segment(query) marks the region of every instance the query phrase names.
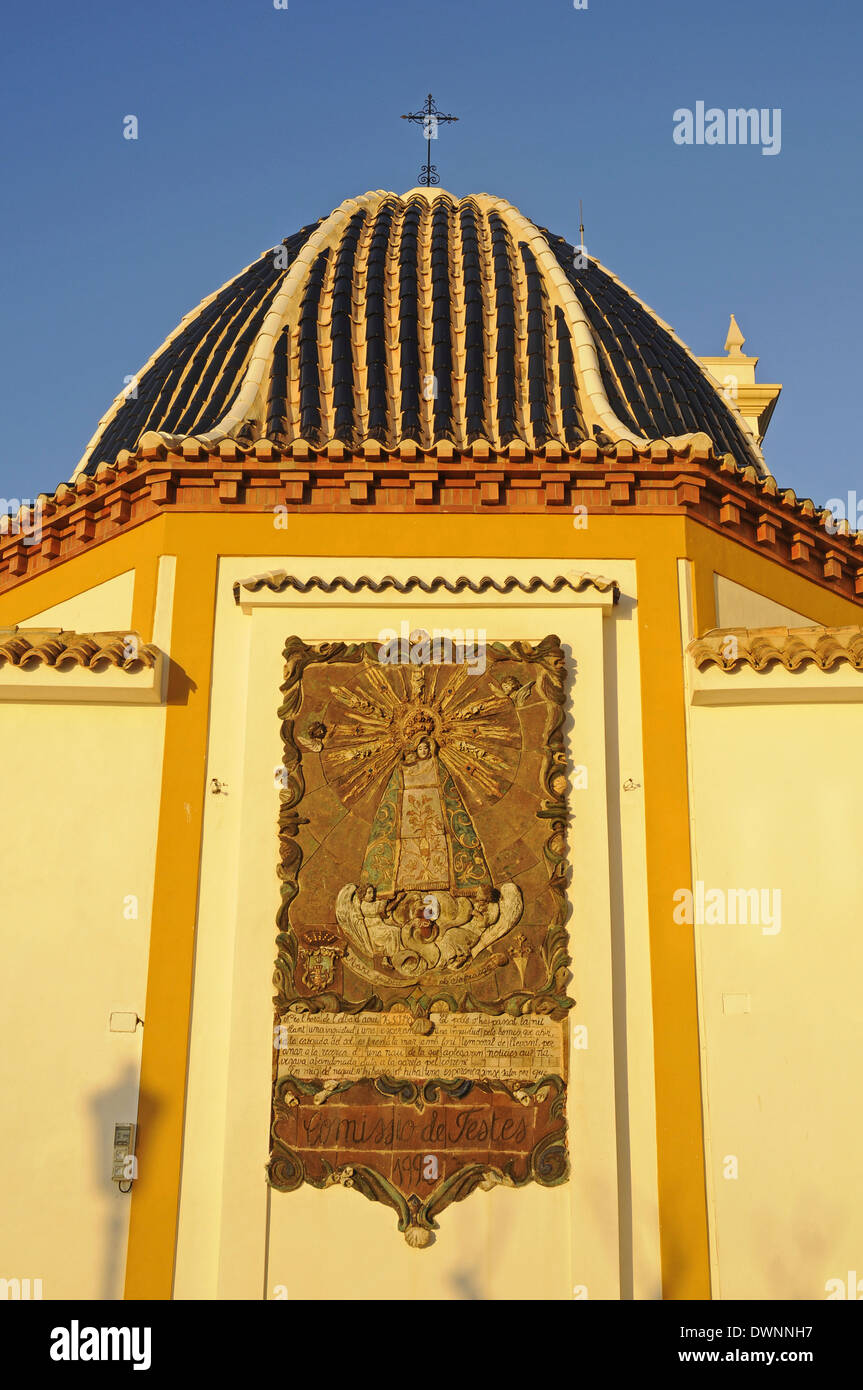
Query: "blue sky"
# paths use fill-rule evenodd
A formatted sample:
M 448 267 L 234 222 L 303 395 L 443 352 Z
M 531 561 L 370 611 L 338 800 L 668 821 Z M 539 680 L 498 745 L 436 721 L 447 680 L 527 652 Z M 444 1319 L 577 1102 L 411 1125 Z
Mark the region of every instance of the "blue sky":
M 781 483 L 819 502 L 863 487 L 857 448 L 860 390 L 861 8 L 845 0 L 728 0 L 716 5 L 683 0 L 593 0 L 580 11 L 568 0 L 367 0 L 293 0 L 277 11 L 271 0 L 89 1 L 85 4 L 8 7 L 0 67 L 4 154 L 2 387 L 4 392 L 0 495 L 30 498 L 68 478 L 110 401 L 190 308 L 270 246 L 351 195 L 377 187 L 401 192 L 415 185 L 426 150 L 419 130 L 398 118 L 433 92 L 441 109 L 461 117 L 432 147 L 443 185 L 456 195 L 485 191 L 507 198 L 535 221 L 577 241 L 579 198 L 584 202 L 587 247 L 665 319 L 697 354 L 721 353 L 731 310 L 760 361 L 758 379 L 785 385 L 766 440 L 767 460 Z M 701 100 L 709 107 L 781 108 L 781 152 L 771 158 L 756 147 L 675 145 L 672 114 Z M 138 116 L 139 139 L 123 139 L 124 116 Z

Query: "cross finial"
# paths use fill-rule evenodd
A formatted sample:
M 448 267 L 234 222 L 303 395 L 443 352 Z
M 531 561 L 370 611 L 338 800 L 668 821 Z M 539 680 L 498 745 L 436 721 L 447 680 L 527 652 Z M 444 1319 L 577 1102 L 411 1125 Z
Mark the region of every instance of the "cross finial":
M 417 124 L 422 124 L 427 143 L 427 164 L 421 168 L 419 185 L 428 187 L 439 184 L 440 181 L 436 166 L 431 163 L 430 152 L 431 140 L 438 138 L 437 130 L 440 123 L 458 121 L 458 117 L 440 112 L 434 102 L 433 95 L 429 93 L 424 107 L 417 112 L 403 115 L 401 118 Z

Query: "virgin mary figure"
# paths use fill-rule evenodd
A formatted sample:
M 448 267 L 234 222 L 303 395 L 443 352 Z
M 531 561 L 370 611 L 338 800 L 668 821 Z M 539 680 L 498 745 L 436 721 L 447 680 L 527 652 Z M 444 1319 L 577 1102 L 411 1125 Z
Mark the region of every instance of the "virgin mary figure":
M 372 954 L 380 937 L 382 962 L 400 974 L 411 976 L 435 969 L 462 970 L 479 951 L 510 929 L 522 914 L 522 895 L 514 883 L 495 889 L 480 839 L 450 772 L 440 758 L 434 737 L 422 733 L 403 753 L 389 777 L 372 823 L 362 869 L 362 889 L 350 883 L 339 893 L 336 906 L 338 919 L 349 938 Z M 375 932 L 368 930 L 368 903 L 376 902 Z
M 373 821 L 363 865 L 363 881 L 374 886 L 378 894 L 414 890 L 427 893 L 442 890 L 456 896 L 483 886 L 490 889 L 492 882 L 479 836 L 451 775 L 437 755 L 437 745 L 432 737 L 422 736 L 404 754 L 392 772 Z

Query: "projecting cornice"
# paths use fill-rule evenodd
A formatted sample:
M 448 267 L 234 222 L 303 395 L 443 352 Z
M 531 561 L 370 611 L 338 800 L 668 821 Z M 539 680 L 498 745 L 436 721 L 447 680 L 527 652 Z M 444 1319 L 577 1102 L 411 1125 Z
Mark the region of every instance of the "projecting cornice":
M 59 629 L 16 627 L 0 630 L 0 700 L 19 702 L 142 704 L 159 704 L 163 700 L 168 663 L 164 653 L 153 644 L 145 644 L 136 632 L 106 632 L 84 633 Z
M 857 671 L 863 671 L 863 627 L 849 626 L 834 628 L 814 626 L 791 629 L 782 627 L 753 629 L 733 628 L 712 630 L 689 645 L 688 650 L 697 668 L 703 670 L 712 666 L 726 672 L 734 672 L 746 666 L 757 672 L 765 672 L 778 664 L 789 671 L 796 671 L 810 664 L 826 672 L 845 664 Z
M 292 591 L 302 595 L 315 591 L 331 595 L 339 591 L 355 594 L 365 591 L 378 595 L 392 590 L 401 595 L 420 593 L 429 595 L 469 593 L 478 596 L 491 592 L 501 595 L 509 595 L 515 591 L 527 595 L 539 593 L 557 594 L 561 592 L 580 593 L 593 589 L 602 594 L 610 594 L 615 604 L 620 598 L 620 588 L 617 581 L 584 574 L 574 580 L 562 575 L 549 580 L 535 576 L 523 581 L 511 575 L 501 582 L 486 575 L 476 581 L 462 575 L 453 581 L 439 575 L 429 581 L 413 574 L 403 581 L 389 574 L 377 580 L 364 574 L 354 581 L 340 575 L 329 581 L 317 576 L 303 580 L 284 571 L 271 571 L 235 583 L 233 587 L 235 603 L 242 603 L 243 593 L 257 593 L 263 590 L 278 594 Z
M 95 671 L 109 666 L 129 673 L 154 667 L 160 654 L 157 647 L 142 642 L 138 634 L 116 632 L 82 633 L 60 629 L 19 628 L 0 629 L 0 667 L 6 664 L 24 669 L 42 666 L 60 670 L 73 667 L 86 668 Z
M 592 441 L 568 451 L 552 440 L 542 450 L 530 450 L 518 439 L 497 452 L 483 439 L 458 452 L 446 439 L 425 451 L 409 440 L 390 451 L 375 443 L 354 454 L 338 442 L 318 450 L 301 441 L 283 449 L 267 439 L 248 447 L 227 439 L 211 450 L 192 442 L 175 452 L 153 432 L 144 436 L 134 454 L 123 450 L 114 465 L 105 465 L 38 499 L 39 519 L 24 512 L 13 524 L 13 534 L 0 533 L 0 591 L 10 588 L 165 512 L 240 514 L 295 513 L 409 514 L 413 513 L 572 516 L 643 515 L 685 515 L 845 598 L 863 600 L 863 535 L 835 529 L 833 513 L 778 487 L 774 479 L 737 464 L 730 454 L 717 455 L 707 435 L 696 435 L 679 447 L 664 439 L 637 447 L 627 440 L 603 447 Z

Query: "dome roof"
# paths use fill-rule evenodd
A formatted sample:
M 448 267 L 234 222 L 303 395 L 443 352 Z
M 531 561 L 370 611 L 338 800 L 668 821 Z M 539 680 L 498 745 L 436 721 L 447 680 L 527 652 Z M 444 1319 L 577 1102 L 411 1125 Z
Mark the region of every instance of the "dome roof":
M 677 442 L 697 432 L 710 436 L 716 451 L 765 473 L 761 452 L 736 409 L 670 328 L 592 257 L 530 221 L 508 202 L 485 194 L 456 199 L 443 190 L 422 188 L 401 196 L 378 190 L 353 199 L 264 254 L 186 316 L 137 376 L 135 392 L 119 395 L 100 424 L 75 473 L 90 472 L 137 444 L 144 431 L 157 431 L 173 444 L 191 437 L 210 447 L 227 438 L 250 444 L 266 438 L 283 447 L 300 438 L 318 448 L 335 439 L 354 449 L 371 439 L 392 450 L 407 438 L 428 449 L 443 438 L 462 448 L 482 438 L 497 450 L 518 439 L 534 450 L 554 439 L 570 450 L 586 439 Z

